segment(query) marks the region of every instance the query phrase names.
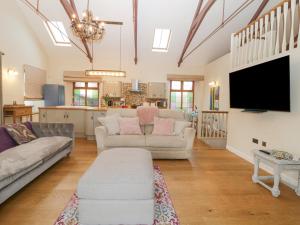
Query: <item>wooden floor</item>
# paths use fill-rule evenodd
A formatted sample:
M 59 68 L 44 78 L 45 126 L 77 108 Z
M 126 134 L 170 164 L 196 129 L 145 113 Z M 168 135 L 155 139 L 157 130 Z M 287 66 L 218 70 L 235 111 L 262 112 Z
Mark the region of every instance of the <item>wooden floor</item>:
M 279 198 L 273 198 L 267 190 L 251 182 L 252 166 L 247 162 L 225 150 L 211 150 L 197 140 L 192 159 L 188 160 L 163 160 L 154 162 L 160 166 L 165 178 L 178 215 L 182 225 L 300 225 L 300 200 L 291 189 L 283 185 L 281 186 L 282 194 Z M 79 139 L 76 143 L 76 149 L 69 157 L 62 160 L 0 206 L 0 225 L 52 225 L 74 192 L 79 178 L 89 166 L 96 156 L 96 149 L 95 142 Z

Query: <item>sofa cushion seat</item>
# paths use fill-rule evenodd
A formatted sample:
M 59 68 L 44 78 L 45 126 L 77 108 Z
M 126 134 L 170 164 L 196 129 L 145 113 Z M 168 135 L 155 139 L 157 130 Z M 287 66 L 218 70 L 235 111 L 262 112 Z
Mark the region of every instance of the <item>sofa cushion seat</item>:
M 187 144 L 185 139 L 180 136 L 168 136 L 150 135 L 145 135 L 146 139 L 146 146 L 149 147 L 174 148 L 184 148 L 186 145 Z
M 110 135 L 106 137 L 104 141 L 105 145 L 105 146 L 114 147 L 144 147 L 145 145 L 145 136 L 143 135 Z
M 15 174 L 5 178 L 0 181 L 0 190 L 8 185 L 12 183 L 25 174 L 36 168 L 38 166 L 42 164 L 44 162 L 41 160 L 31 166 Z
M 43 160 L 54 153 L 58 151 L 63 147 L 70 143 L 73 139 L 66 137 L 52 136 L 54 137 L 45 137 L 39 138 L 28 143 L 20 145 L 5 151 L 0 154 L 0 182 L 4 179 L 17 174 L 24 170 L 29 168 Z

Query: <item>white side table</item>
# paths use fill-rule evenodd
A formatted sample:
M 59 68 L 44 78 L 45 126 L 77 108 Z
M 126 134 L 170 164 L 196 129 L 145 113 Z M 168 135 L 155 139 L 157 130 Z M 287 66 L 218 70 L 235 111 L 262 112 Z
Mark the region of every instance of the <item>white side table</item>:
M 300 197 L 300 160 L 279 160 L 267 154 L 261 152 L 255 149 L 254 154 L 254 173 L 252 177 L 253 182 L 261 185 L 271 191 L 273 196 L 277 198 L 280 194 L 279 185 L 281 172 L 285 170 L 297 170 L 298 172 L 298 184 L 296 188 L 295 189 L 296 194 Z M 259 176 L 259 163 L 262 162 L 274 168 L 274 176 Z M 271 187 L 264 183 L 263 180 L 274 179 L 274 183 L 273 187 Z

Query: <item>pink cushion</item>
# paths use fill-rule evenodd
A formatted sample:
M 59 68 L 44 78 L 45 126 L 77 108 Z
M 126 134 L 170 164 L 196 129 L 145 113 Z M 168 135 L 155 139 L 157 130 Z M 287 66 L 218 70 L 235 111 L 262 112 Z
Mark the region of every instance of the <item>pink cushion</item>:
M 139 121 L 138 117 L 133 117 L 135 118 L 119 118 L 120 132 L 121 135 L 142 135 L 141 128 L 140 129 Z
M 153 124 L 154 120 L 154 117 L 158 115 L 159 111 L 157 107 L 145 107 L 141 106 L 137 108 L 137 114 L 139 118 L 139 121 L 141 125 L 152 124 Z
M 154 117 L 154 126 L 152 134 L 155 135 L 173 135 L 174 129 L 174 119 L 168 118 L 162 118 Z

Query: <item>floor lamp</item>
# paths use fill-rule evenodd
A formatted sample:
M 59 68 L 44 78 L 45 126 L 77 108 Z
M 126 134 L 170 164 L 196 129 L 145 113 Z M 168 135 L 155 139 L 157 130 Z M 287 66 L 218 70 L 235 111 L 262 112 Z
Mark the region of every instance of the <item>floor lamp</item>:
M 3 86 L 2 82 L 3 78 L 2 69 L 2 56 L 5 54 L 0 51 L 0 123 L 2 126 L 3 122 Z

